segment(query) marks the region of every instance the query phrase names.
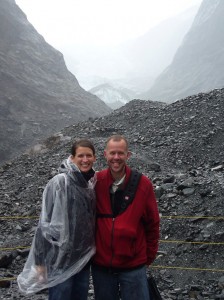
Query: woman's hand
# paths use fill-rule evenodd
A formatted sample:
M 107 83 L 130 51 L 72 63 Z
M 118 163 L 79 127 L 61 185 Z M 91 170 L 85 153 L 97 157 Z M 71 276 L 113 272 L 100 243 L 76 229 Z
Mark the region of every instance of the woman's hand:
M 36 276 L 37 276 L 39 282 L 45 282 L 47 278 L 47 276 L 46 267 L 44 266 L 39 265 L 41 266 L 36 266 L 35 268 L 36 272 Z

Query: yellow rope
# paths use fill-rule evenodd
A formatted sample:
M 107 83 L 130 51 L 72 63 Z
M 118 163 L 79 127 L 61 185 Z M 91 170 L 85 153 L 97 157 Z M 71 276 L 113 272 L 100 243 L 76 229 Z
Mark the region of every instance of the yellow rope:
M 161 216 L 161 218 L 176 219 L 209 219 L 220 220 L 224 220 L 224 217 L 222 216 Z
M 31 247 L 29 246 L 17 246 L 13 248 L 0 248 L 0 251 L 6 251 L 20 249 L 27 249 Z
M 196 242 L 192 241 L 186 241 L 176 240 L 178 241 L 174 240 L 161 240 L 158 242 L 163 243 L 177 243 L 190 244 L 194 244 L 209 245 L 224 245 L 224 242 L 204 242 L 194 241 Z
M 224 242 L 200 242 L 194 241 L 196 242 L 191 241 L 187 242 L 189 241 L 173 240 L 159 240 L 160 243 L 175 243 L 192 244 L 209 245 L 224 245 Z M 0 251 L 6 251 L 20 249 L 27 249 L 31 247 L 29 246 L 17 246 L 13 247 L 9 247 L 1 248 L 0 246 Z
M 153 268 L 168 269 L 176 269 L 183 270 L 198 271 L 203 271 L 218 272 L 224 272 L 224 269 L 212 269 L 202 268 L 186 267 L 170 266 L 163 266 L 157 265 L 153 265 L 149 267 Z
M 224 220 L 224 217 L 222 216 L 161 216 L 161 218 L 168 219 L 209 219 L 214 220 Z M 37 219 L 40 217 L 38 216 L 0 216 L 0 220 L 15 219 Z
M 224 272 L 224 269 L 218 269 L 202 268 L 186 267 L 170 266 L 153 265 L 151 266 L 150 267 L 150 268 L 159 269 L 171 269 L 193 271 L 199 271 L 216 272 Z M 17 279 L 17 277 L 13 277 L 9 278 L 0 278 L 0 281 L 12 281 Z
M 5 281 L 12 281 L 18 279 L 15 277 L 10 277 L 8 278 L 0 278 L 0 282 Z
M 37 219 L 40 217 L 36 216 L 0 216 L 0 220 L 7 220 L 10 219 L 8 220 L 13 219 Z

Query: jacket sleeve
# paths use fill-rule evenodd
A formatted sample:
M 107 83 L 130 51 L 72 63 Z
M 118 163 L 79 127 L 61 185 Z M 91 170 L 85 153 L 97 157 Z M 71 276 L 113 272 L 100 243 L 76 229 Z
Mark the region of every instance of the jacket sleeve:
M 43 193 L 42 202 L 42 208 L 39 222 L 37 228 L 35 236 L 35 240 L 34 255 L 36 265 L 44 265 L 46 256 L 53 243 L 54 244 L 59 245 L 60 235 L 61 229 L 64 225 L 61 219 L 62 213 L 61 201 L 63 201 L 65 196 L 65 180 L 63 175 L 58 175 L 51 179 L 46 186 Z
M 36 231 L 35 244 L 34 249 L 34 253 L 35 265 L 40 266 L 44 266 L 45 264 L 45 260 L 46 254 L 48 251 L 50 247 L 50 243 L 43 237 L 42 232 L 40 227 L 38 227 Z
M 44 222 L 46 223 L 50 223 L 53 208 L 54 198 L 54 194 L 53 190 L 54 190 L 53 184 L 51 179 L 51 181 L 49 181 L 44 190 L 43 194 L 42 205 L 41 214 L 35 235 L 34 250 L 34 254 L 35 264 L 38 265 L 44 265 L 45 258 L 48 251 L 51 245 L 46 239 L 44 236 L 42 229 L 43 215 L 45 216 L 44 218 Z
M 148 184 L 148 188 L 146 194 L 146 208 L 145 213 L 143 217 L 143 223 L 145 228 L 147 247 L 147 265 L 149 265 L 155 260 L 158 249 L 159 237 L 159 232 L 160 220 L 157 203 L 152 184 L 149 180 Z

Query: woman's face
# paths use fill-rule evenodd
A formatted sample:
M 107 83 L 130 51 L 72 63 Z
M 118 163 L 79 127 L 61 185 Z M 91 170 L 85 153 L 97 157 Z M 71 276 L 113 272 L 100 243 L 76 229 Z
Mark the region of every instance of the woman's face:
M 87 172 L 92 168 L 94 161 L 95 163 L 96 158 L 91 149 L 87 147 L 81 147 L 81 146 L 76 149 L 76 154 L 71 156 L 71 159 L 73 163 L 77 165 L 77 166 L 81 172 Z

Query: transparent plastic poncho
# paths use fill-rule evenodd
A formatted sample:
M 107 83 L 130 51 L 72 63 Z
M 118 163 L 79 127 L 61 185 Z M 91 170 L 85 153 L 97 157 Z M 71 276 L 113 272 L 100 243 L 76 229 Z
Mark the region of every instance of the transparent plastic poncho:
M 64 161 L 59 169 L 60 173 L 51 179 L 46 186 L 43 195 L 42 209 L 39 221 L 29 254 L 23 270 L 18 277 L 17 280 L 20 291 L 25 294 L 32 294 L 44 289 L 54 286 L 64 281 L 81 270 L 89 261 L 95 252 L 95 195 L 94 188 L 96 179 L 95 175 L 87 182 L 82 175 L 77 167 L 68 159 Z

